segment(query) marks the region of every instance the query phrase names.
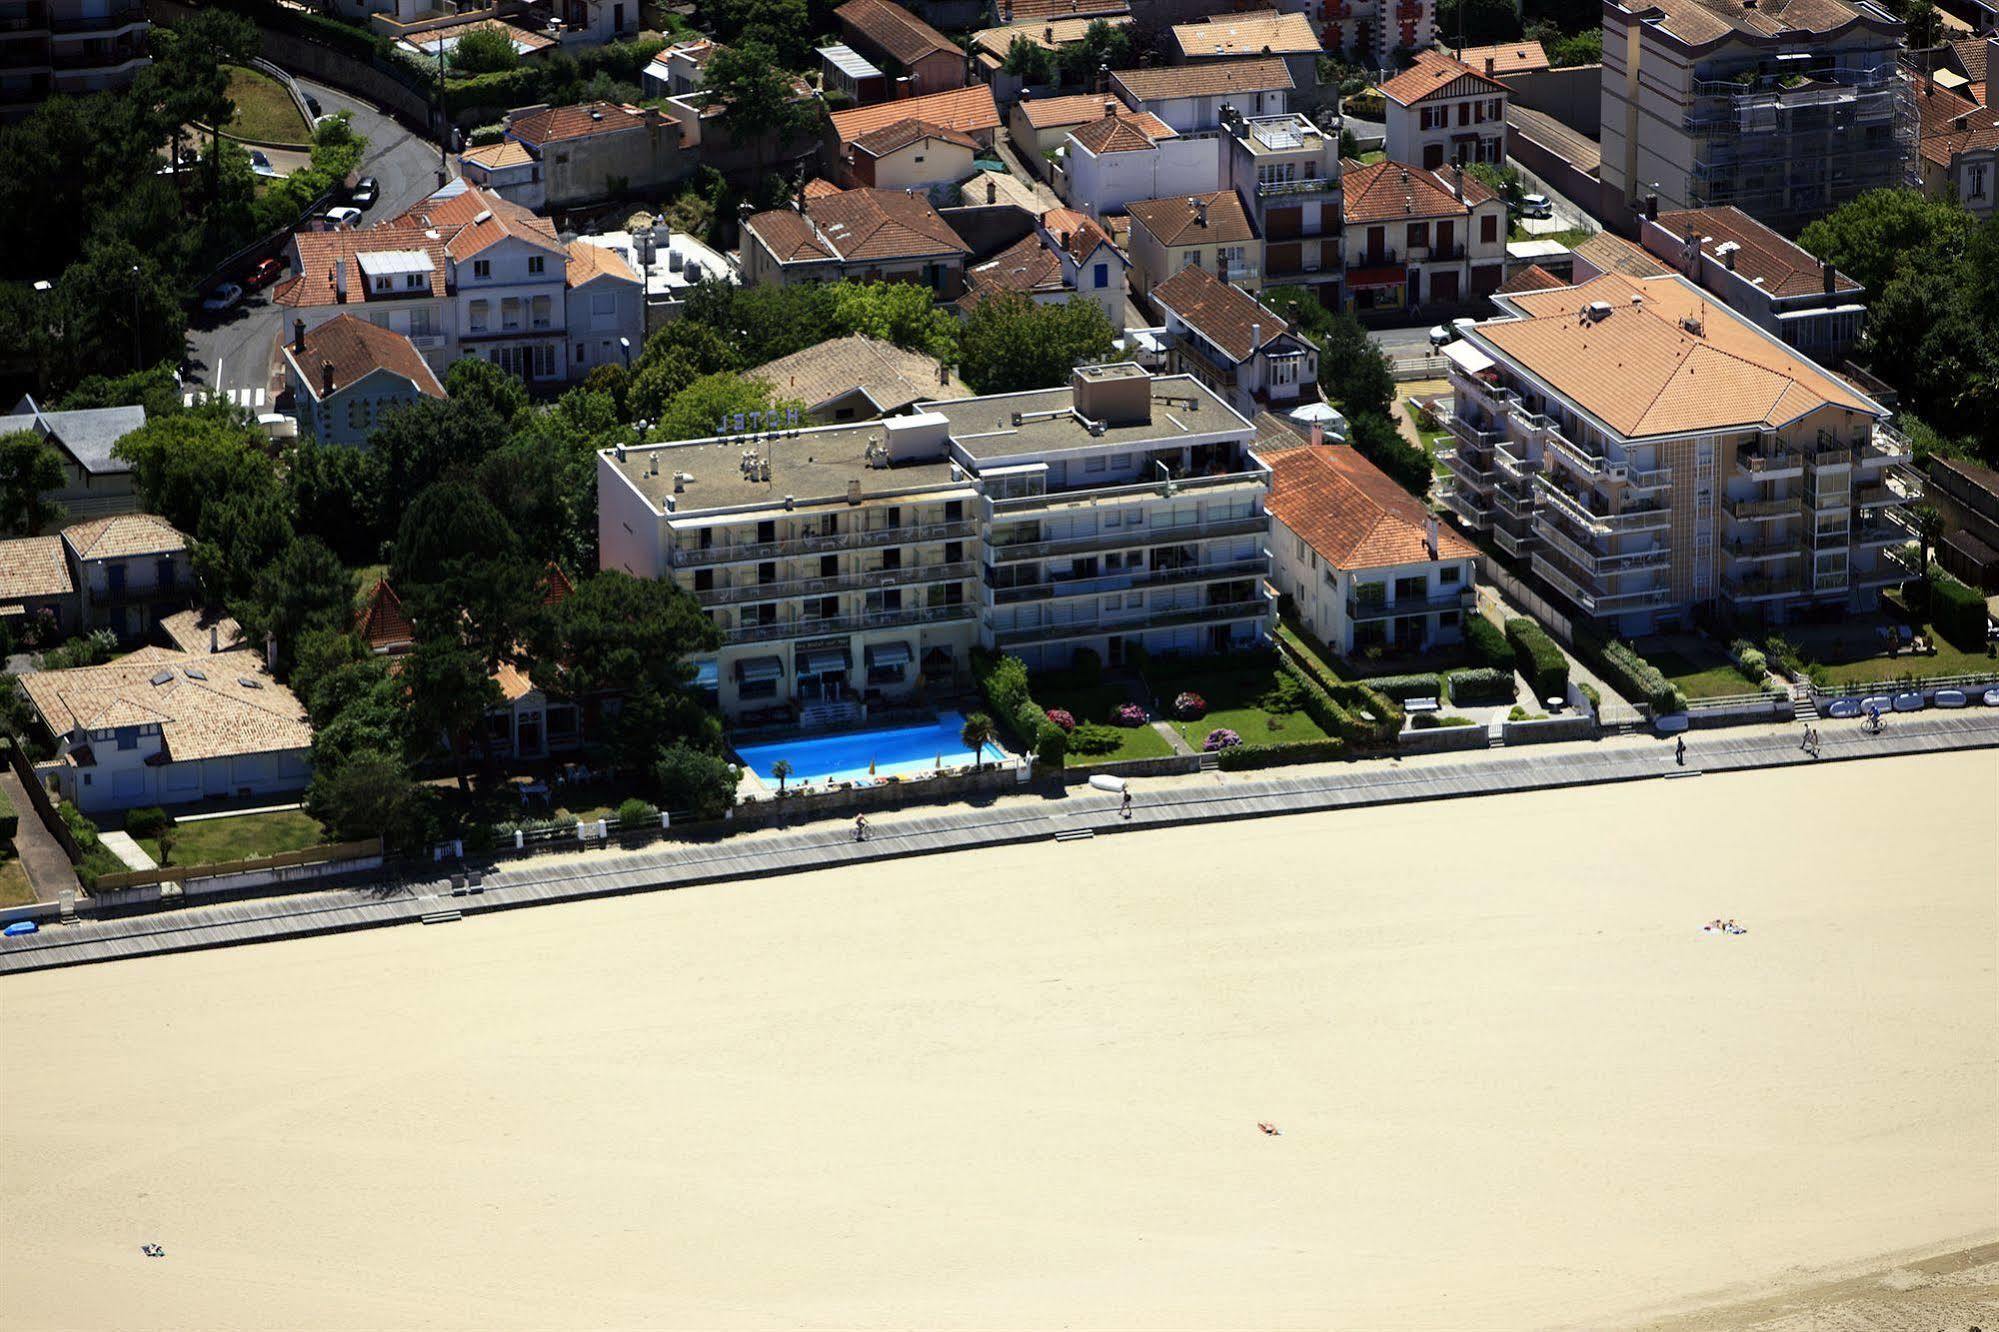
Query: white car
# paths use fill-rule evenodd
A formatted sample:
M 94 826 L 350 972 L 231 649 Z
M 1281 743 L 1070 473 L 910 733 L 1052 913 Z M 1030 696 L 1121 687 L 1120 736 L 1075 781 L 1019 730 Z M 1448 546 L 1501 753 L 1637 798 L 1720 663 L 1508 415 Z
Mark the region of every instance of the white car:
M 1431 346 L 1435 349 L 1440 349 L 1452 341 L 1455 335 L 1453 328 L 1446 325 L 1439 325 L 1431 328 L 1428 335 Z
M 202 302 L 202 309 L 211 312 L 218 312 L 230 309 L 243 298 L 243 290 L 239 285 L 232 283 L 224 283 L 213 290 Z
M 324 215 L 337 226 L 357 227 L 362 219 L 361 209 L 349 206 L 339 206 L 327 210 Z
M 1552 217 L 1552 203 L 1545 194 L 1526 194 L 1522 199 L 1519 211 L 1520 216 L 1535 219 L 1546 219 Z

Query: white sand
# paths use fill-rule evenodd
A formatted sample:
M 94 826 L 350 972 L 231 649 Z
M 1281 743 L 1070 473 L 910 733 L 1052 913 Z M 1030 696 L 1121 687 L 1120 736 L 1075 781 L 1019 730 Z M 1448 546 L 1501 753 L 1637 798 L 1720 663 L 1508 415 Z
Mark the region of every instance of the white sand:
M 24 977 L 0 987 L 0 1323 L 21 1327 L 1424 1327 L 1602 1326 L 1804 1280 L 1814 1269 L 1999 1236 L 1999 758 L 1987 752 L 1324 815 L 982 853 Z M 1718 913 L 1752 927 L 1741 939 L 1699 932 Z

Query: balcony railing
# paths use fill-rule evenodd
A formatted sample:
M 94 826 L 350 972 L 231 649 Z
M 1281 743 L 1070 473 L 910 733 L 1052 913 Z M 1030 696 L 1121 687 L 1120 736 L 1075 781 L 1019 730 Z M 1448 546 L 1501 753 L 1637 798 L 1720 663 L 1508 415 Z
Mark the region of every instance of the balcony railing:
M 1479 449 L 1490 449 L 1496 447 L 1506 437 L 1502 431 L 1483 427 L 1453 411 L 1446 419 L 1446 424 L 1451 433 L 1471 447 Z
M 1581 497 L 1570 492 L 1543 474 L 1535 478 L 1537 499 L 1548 503 L 1586 529 L 1595 533 L 1630 532 L 1663 529 L 1670 526 L 1670 510 L 1662 505 L 1628 506 L 1614 513 L 1596 511 Z
M 1893 487 L 1884 484 L 1871 486 L 1857 487 L 1851 493 L 1852 504 L 1866 508 L 1904 505 L 1912 502 L 1915 497 Z
M 1653 546 L 1641 551 L 1613 552 L 1600 551 L 1577 541 L 1553 522 L 1544 519 L 1535 523 L 1534 534 L 1565 558 L 1596 575 L 1636 571 L 1640 569 L 1665 567 L 1670 561 L 1670 549 L 1662 545 Z
M 1092 535 L 1052 540 L 989 545 L 987 549 L 991 562 L 1004 563 L 1089 552 L 1096 550 L 1164 545 L 1234 536 L 1263 534 L 1269 529 L 1266 515 L 1258 514 L 1250 517 L 1223 519 L 1195 524 L 1127 527 L 1100 532 Z
M 701 606 L 716 606 L 941 582 L 978 577 L 980 566 L 970 561 L 961 561 L 814 578 L 708 588 L 694 593 Z
M 1522 493 L 1506 486 L 1498 486 L 1493 493 L 1493 501 L 1496 508 L 1513 517 L 1524 521 L 1532 519 L 1537 511 L 1532 490 Z
M 1170 569 L 1144 570 L 1082 578 L 1059 579 L 1041 583 L 991 589 L 990 594 L 995 605 L 1083 596 L 1093 596 L 1112 592 L 1191 583 L 1266 577 L 1269 571 L 1269 557 L 1260 557 L 1214 565 L 1193 565 Z
M 836 617 L 806 618 L 743 626 L 724 632 L 725 642 L 732 644 L 757 643 L 826 635 L 835 635 L 873 629 L 903 627 L 972 619 L 979 609 L 974 601 L 954 604 L 920 607 L 894 611 L 883 611 Z
M 1802 580 L 1795 575 L 1786 577 L 1769 577 L 1751 576 L 1738 578 L 1724 577 L 1721 582 L 1725 594 L 1736 600 L 1755 600 L 1797 594 L 1802 588 Z
M 1801 537 L 1795 536 L 1790 538 L 1756 542 L 1738 541 L 1727 543 L 1723 548 L 1727 555 L 1734 558 L 1753 561 L 1793 557 L 1803 554 L 1803 542 Z
M 1003 516 L 1026 516 L 1035 512 L 1063 508 L 1089 507 L 1141 497 L 1168 497 L 1193 492 L 1244 486 L 1268 486 L 1269 473 L 1263 469 L 1214 475 L 1198 476 L 1080 490 L 1061 490 L 1035 495 L 989 500 L 987 506 L 989 515 L 996 519 Z
M 44 24 L 54 33 L 100 32 L 146 21 L 145 6 L 136 4 L 115 7 L 100 15 L 51 15 Z
M 1339 179 L 1311 178 L 1291 181 L 1259 182 L 1257 188 L 1258 198 L 1283 197 L 1301 197 L 1337 192 L 1341 187 Z
M 1129 620 L 1090 620 L 994 631 L 996 642 L 1002 648 L 1079 637 L 1091 637 L 1103 634 L 1139 632 L 1187 624 L 1218 623 L 1268 616 L 1271 603 L 1264 598 L 1207 605 L 1148 614 Z
M 1517 533 L 1503 526 L 1495 526 L 1491 534 L 1495 542 L 1504 550 L 1515 557 L 1525 555 L 1537 545 L 1537 539 L 1533 531 Z
M 1738 522 L 1762 521 L 1794 515 L 1801 511 L 1800 501 L 1795 496 L 1771 499 L 1723 499 L 1721 508 L 1730 518 Z
M 1743 448 L 1737 452 L 1737 462 L 1742 469 L 1759 476 L 1802 471 L 1803 460 L 1796 450 L 1780 447 L 1763 449 Z
M 1500 444 L 1495 451 L 1496 466 L 1504 475 L 1517 484 L 1526 485 L 1532 476 L 1542 470 L 1542 460 L 1526 458 L 1516 442 L 1508 441 Z
M 1449 509 L 1475 530 L 1484 530 L 1492 524 L 1492 511 L 1488 504 L 1480 502 L 1481 497 L 1475 494 L 1468 494 L 1456 488 L 1444 491 L 1441 497 L 1445 505 Z
M 1482 491 L 1490 489 L 1494 483 L 1494 474 L 1491 467 L 1480 467 L 1476 454 L 1468 450 L 1445 449 L 1437 451 L 1436 459 L 1442 463 L 1464 484 L 1476 490 Z
M 1363 603 L 1351 597 L 1346 600 L 1346 614 L 1350 620 L 1367 621 L 1469 609 L 1476 605 L 1476 592 L 1470 588 L 1463 588 L 1448 594 L 1421 598 L 1398 598 L 1392 602 Z
M 805 536 L 764 542 L 716 545 L 708 547 L 674 548 L 671 563 L 676 567 L 696 567 L 721 563 L 767 560 L 791 556 L 969 538 L 978 535 L 978 524 L 968 521 L 889 527 L 863 531 Z

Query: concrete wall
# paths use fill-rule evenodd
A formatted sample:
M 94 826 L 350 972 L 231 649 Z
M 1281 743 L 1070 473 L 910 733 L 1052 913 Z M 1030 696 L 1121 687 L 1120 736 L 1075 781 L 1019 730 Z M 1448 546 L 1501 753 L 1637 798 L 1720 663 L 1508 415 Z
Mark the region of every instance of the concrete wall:
M 1506 76 L 1500 80 L 1512 89 L 1512 103 L 1549 115 L 1568 127 L 1593 138 L 1598 136 L 1601 122 L 1603 65 L 1589 65 L 1528 71 Z
M 679 125 L 663 118 L 655 122 L 618 133 L 595 134 L 547 145 L 541 154 L 546 202 L 550 208 L 569 207 L 633 192 L 647 192 L 669 184 L 692 172 L 696 164 L 695 155 L 682 152 Z
M 1078 148 L 1072 138 L 1068 155 L 1072 206 L 1099 216 L 1122 212 L 1131 201 L 1213 192 L 1222 188 L 1226 177 L 1221 138 L 1165 139 L 1150 151 L 1091 154 Z

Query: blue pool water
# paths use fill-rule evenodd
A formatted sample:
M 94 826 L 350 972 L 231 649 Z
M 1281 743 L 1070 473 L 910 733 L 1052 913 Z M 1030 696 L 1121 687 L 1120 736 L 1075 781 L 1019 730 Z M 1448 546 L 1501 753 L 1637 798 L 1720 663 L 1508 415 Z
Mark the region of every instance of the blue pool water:
M 959 738 L 965 718 L 957 712 L 945 712 L 932 723 L 834 734 L 820 737 L 803 736 L 770 742 L 735 746 L 737 755 L 759 778 L 776 785 L 771 765 L 782 759 L 791 765 L 790 781 L 854 780 L 868 777 L 871 763 L 876 777 L 934 771 L 941 756 L 945 768 L 972 764 L 974 757 Z M 987 762 L 1003 761 L 1005 752 L 989 743 L 984 754 Z

